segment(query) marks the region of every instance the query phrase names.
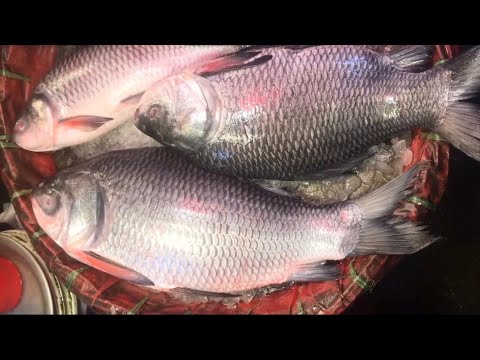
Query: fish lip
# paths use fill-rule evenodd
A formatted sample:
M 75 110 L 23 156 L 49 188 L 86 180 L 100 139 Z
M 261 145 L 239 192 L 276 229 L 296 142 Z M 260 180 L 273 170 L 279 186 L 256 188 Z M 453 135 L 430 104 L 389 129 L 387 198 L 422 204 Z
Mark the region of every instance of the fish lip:
M 50 152 L 59 150 L 58 147 L 51 147 L 29 148 L 28 145 L 26 146 L 23 145 L 18 142 L 18 139 L 15 134 L 14 133 L 12 138 L 14 143 L 21 148 L 28 151 L 33 152 Z
M 17 145 L 26 150 L 32 152 L 51 152 L 59 150 L 56 148 L 48 148 L 32 149 L 26 148 L 22 146 L 17 143 Z
M 29 147 L 28 140 L 27 142 L 22 144 L 22 138 L 23 132 L 19 132 L 14 130 L 12 136 L 12 140 L 16 145 L 25 150 L 33 152 L 47 152 L 59 150 L 59 148 L 55 146 L 34 147 Z
M 48 148 L 42 148 L 33 150 L 29 150 L 29 151 L 34 152 L 51 152 L 59 150 L 59 148 L 55 147 L 52 147 Z

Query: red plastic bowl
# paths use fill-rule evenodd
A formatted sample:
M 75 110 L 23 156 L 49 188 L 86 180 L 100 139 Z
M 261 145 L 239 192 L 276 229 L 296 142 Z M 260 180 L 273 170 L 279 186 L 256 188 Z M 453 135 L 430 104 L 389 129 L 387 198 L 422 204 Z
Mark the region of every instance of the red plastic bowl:
M 15 264 L 11 261 L 7 259 L 0 257 L 0 314 L 8 312 L 12 310 L 17 306 L 20 301 L 22 294 L 22 281 L 19 270 Z

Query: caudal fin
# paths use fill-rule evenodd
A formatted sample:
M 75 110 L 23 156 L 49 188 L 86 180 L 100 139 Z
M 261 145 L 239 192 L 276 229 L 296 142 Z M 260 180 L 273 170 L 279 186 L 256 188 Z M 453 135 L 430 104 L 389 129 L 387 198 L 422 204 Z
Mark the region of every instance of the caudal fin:
M 436 240 L 425 231 L 425 226 L 420 226 L 412 222 L 393 217 L 393 213 L 401 200 L 412 193 L 412 187 L 422 172 L 428 168 L 428 163 L 424 162 L 416 165 L 407 172 L 396 178 L 377 190 L 354 201 L 360 207 L 362 214 L 362 223 L 359 241 L 350 256 L 382 254 L 390 255 L 409 254 L 420 250 Z
M 480 93 L 480 45 L 453 59 L 440 66 L 451 72 L 451 81 L 446 114 L 444 121 L 439 127 L 435 129 L 438 133 L 446 138 L 451 144 L 476 160 L 480 162 L 480 105 L 467 102 Z

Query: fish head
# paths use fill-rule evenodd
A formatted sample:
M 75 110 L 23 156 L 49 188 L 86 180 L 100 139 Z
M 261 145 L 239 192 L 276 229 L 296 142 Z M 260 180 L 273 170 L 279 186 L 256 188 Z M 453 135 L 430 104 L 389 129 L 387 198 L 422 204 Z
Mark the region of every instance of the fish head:
M 183 73 L 166 78 L 158 82 L 145 92 L 140 100 L 135 116 L 135 125 L 142 132 L 164 145 L 187 151 L 195 151 L 211 141 L 218 133 L 222 127 L 220 99 L 213 87 L 207 79 L 191 74 Z
M 27 150 L 34 151 L 49 151 L 54 149 L 54 123 L 53 106 L 47 95 L 36 92 L 33 96 L 17 120 L 13 130 L 13 141 L 19 146 Z
M 67 171 L 45 181 L 35 188 L 31 197 L 33 211 L 40 227 L 61 247 L 68 252 L 69 249 L 89 249 L 101 240 L 106 228 L 106 210 L 107 204 L 104 190 L 93 175 L 84 171 Z

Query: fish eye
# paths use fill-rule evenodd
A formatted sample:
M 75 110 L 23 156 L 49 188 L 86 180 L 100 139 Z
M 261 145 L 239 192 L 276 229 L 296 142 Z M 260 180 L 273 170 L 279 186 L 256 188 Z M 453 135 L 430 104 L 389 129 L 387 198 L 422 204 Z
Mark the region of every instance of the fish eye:
M 161 114 L 164 110 L 164 107 L 159 104 L 154 104 L 150 106 L 147 111 L 147 117 L 152 120 L 157 119 L 158 119 Z
M 48 189 L 37 201 L 46 214 L 51 215 L 55 214 L 60 207 L 61 203 L 61 199 L 59 193 L 55 191 L 52 189 Z
M 24 131 L 27 127 L 27 124 L 25 120 L 20 119 L 20 120 L 17 121 L 14 128 L 15 128 L 15 130 L 20 132 Z

